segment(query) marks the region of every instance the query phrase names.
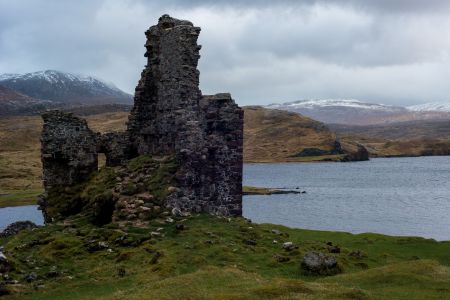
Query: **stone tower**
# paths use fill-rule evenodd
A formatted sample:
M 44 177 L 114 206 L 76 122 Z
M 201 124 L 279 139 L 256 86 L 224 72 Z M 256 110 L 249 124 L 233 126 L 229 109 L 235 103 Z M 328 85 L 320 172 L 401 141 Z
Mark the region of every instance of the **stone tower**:
M 180 192 L 171 195 L 166 202 L 167 206 L 185 210 L 226 215 L 242 215 L 242 209 L 243 110 L 237 106 L 229 94 L 225 93 L 208 96 L 203 96 L 199 88 L 199 72 L 197 68 L 200 46 L 196 43 L 201 29 L 190 22 L 173 18 L 164 14 L 156 25 L 151 27 L 146 33 L 147 38 L 145 56 L 149 58 L 135 91 L 134 106 L 130 114 L 126 132 L 120 135 L 116 134 L 93 137 L 92 142 L 97 145 L 97 151 L 105 153 L 109 165 L 121 164 L 139 155 L 166 156 L 176 156 L 179 167 L 176 177 Z M 53 124 L 58 119 L 44 117 L 43 149 L 48 149 L 47 144 L 54 144 L 54 140 L 62 138 L 55 135 L 52 128 L 61 126 Z M 58 172 L 46 170 L 48 150 L 42 157 L 44 164 L 44 179 L 49 183 Z M 67 140 L 75 149 L 78 144 L 72 144 L 72 140 Z

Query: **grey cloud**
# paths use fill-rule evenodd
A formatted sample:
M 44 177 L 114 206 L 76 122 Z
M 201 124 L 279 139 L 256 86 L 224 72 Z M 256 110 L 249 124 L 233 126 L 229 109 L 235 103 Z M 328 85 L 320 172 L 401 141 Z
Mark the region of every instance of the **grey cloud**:
M 397 104 L 406 104 L 433 101 L 445 101 L 449 99 L 450 88 L 445 81 L 450 72 L 450 20 L 446 17 L 450 10 L 450 1 L 383 1 L 318 1 L 201 1 L 169 0 L 163 1 L 88 1 L 24 0 L 14 1 L 0 0 L 0 72 L 27 72 L 45 69 L 53 69 L 94 75 L 114 83 L 132 94 L 145 62 L 143 45 L 145 41 L 144 31 L 164 13 L 191 20 L 202 29 L 199 42 L 203 45 L 199 67 L 201 74 L 201 88 L 206 93 L 230 91 L 240 104 L 259 104 L 308 98 L 357 98 L 370 101 Z

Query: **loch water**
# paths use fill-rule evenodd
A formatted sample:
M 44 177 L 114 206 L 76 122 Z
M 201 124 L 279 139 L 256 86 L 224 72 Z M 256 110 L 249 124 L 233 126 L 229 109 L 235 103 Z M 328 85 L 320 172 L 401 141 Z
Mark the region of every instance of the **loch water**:
M 400 158 L 375 158 L 365 162 L 336 163 L 332 162 L 312 163 L 244 164 L 244 185 L 262 187 L 296 189 L 307 193 L 298 194 L 243 196 L 243 215 L 257 223 L 271 223 L 285 225 L 290 227 L 319 230 L 342 231 L 356 233 L 371 232 L 401 236 L 418 236 L 440 240 L 450 240 L 450 156 L 436 156 L 432 157 Z M 35 206 L 0 208 L 0 231 L 10 223 L 21 220 L 30 220 L 38 224 L 43 224 L 42 214 Z
M 33 222 L 38 225 L 43 225 L 44 222 L 42 214 L 38 209 L 38 205 L 29 205 L 25 206 L 10 207 L 0 208 L 0 232 L 4 229 L 10 224 L 17 221 L 23 221 L 28 220 Z
M 355 233 L 371 232 L 401 236 L 418 236 L 440 240 L 450 240 L 450 156 L 434 156 L 432 157 L 398 158 L 375 158 L 365 162 L 337 163 L 330 162 L 320 163 L 304 163 L 248 164 L 244 165 L 244 185 L 260 187 L 283 188 L 304 190 L 307 194 L 296 194 L 259 196 L 244 196 L 243 215 L 257 223 L 273 223 L 299 228 L 320 230 L 343 231 Z

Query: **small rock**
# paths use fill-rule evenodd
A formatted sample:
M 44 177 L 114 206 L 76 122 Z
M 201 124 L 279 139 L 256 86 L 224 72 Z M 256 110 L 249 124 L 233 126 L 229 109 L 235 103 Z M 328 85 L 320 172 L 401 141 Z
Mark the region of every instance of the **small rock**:
M 171 217 L 167 217 L 165 220 L 166 223 L 173 223 L 174 221 Z
M 163 227 L 159 227 L 155 230 L 158 232 L 162 231 L 165 229 Z
M 281 263 L 284 262 L 290 261 L 290 258 L 288 257 L 276 254 L 273 257 L 276 261 Z
M 243 241 L 245 244 L 250 245 L 256 245 L 257 243 L 257 241 L 253 239 L 247 239 Z
M 334 256 L 330 256 L 320 252 L 310 251 L 305 254 L 302 261 L 301 265 L 302 269 L 310 273 L 317 275 L 330 275 L 340 273 L 341 271 Z
M 10 271 L 11 267 L 11 265 L 9 261 L 5 255 L 1 252 L 0 253 L 0 273 L 6 273 Z
M 109 246 L 106 242 L 102 241 L 98 242 L 99 249 L 100 248 L 106 249 L 110 247 Z
M 37 280 L 38 278 L 37 274 L 33 272 L 34 273 L 31 273 L 25 276 L 24 279 L 26 282 L 30 283 Z
M 363 258 L 368 256 L 363 252 L 360 250 L 355 250 L 351 251 L 348 255 L 349 256 L 357 258 Z
M 137 195 L 136 194 L 137 199 L 142 200 L 145 202 L 151 201 L 154 197 L 153 195 L 147 192 L 143 193 L 141 193 Z
M 170 194 L 171 193 L 178 192 L 180 189 L 176 187 L 170 186 L 169 186 L 167 190 Z
M 135 205 L 138 206 L 142 206 L 145 202 L 142 200 L 139 199 L 135 201 Z
M 276 240 L 274 240 L 273 239 L 272 244 L 277 244 L 279 242 Z
M 60 276 L 60 273 L 59 272 L 55 270 L 50 270 L 52 271 L 47 272 L 46 277 L 49 278 L 54 278 Z
M 161 234 L 162 233 L 153 231 L 149 234 L 152 236 L 157 237 L 161 236 Z
M 340 247 L 336 246 L 328 246 L 328 251 L 331 253 L 340 253 L 341 251 Z
M 276 229 L 272 229 L 271 232 L 276 235 L 282 235 L 282 232 Z
M 182 216 L 182 213 L 180 209 L 178 208 L 173 208 L 171 212 L 173 216 L 179 217 Z
M 205 244 L 213 244 L 213 241 L 211 240 L 207 240 L 206 239 Z
M 184 230 L 185 226 L 184 228 L 184 224 L 179 224 L 179 223 L 175 225 L 176 230 L 180 231 Z
M 284 244 L 283 242 L 282 248 L 286 250 L 286 251 L 290 251 L 294 249 L 295 247 L 293 243 L 294 242 L 285 242 Z

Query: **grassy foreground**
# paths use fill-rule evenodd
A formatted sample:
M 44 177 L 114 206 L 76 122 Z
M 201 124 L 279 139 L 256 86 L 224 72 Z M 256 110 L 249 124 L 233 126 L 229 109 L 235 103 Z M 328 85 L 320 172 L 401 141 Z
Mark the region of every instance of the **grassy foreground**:
M 449 299 L 450 293 L 450 242 L 438 242 L 428 239 L 409 237 L 392 237 L 375 234 L 364 234 L 354 235 L 347 233 L 303 230 L 268 224 L 253 224 L 242 218 L 220 218 L 207 215 L 197 215 L 184 219 L 177 219 L 172 223 L 159 219 L 154 220 L 148 229 L 130 227 L 123 229 L 110 225 L 95 227 L 81 218 L 73 219 L 20 234 L 7 240 L 0 238 L 0 244 L 5 245 L 4 253 L 13 263 L 14 271 L 10 272 L 10 278 L 18 280 L 20 284 L 8 285 L 15 294 L 4 298 L 11 299 L 274 299 Z M 308 275 L 302 272 L 300 265 L 303 255 L 310 250 L 319 251 L 335 256 L 343 270 L 342 274 L 328 277 Z M 334 254 L 328 253 L 327 242 L 340 246 L 341 252 Z M 287 252 L 281 245 L 288 241 L 292 242 L 299 247 Z M 28 284 L 24 278 L 34 272 L 37 278 Z M 184 224 L 184 230 L 176 230 L 176 224 Z M 255 241 L 256 245 L 244 242 L 250 239 Z M 287 258 L 285 262 L 279 262 L 278 257 Z

